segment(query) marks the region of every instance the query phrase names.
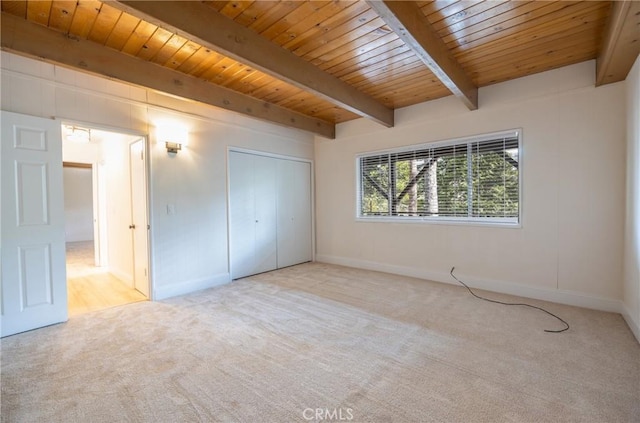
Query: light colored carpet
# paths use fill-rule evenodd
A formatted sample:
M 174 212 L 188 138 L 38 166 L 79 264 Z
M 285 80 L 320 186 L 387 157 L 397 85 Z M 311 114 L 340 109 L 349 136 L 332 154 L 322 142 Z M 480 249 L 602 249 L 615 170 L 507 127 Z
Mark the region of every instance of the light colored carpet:
M 535 301 L 570 322 L 571 330 L 561 334 L 546 334 L 542 329 L 563 327 L 555 319 L 539 311 L 521 307 L 507 307 L 474 299 L 461 287 L 317 263 L 310 263 L 241 280 L 223 286 L 167 301 L 138 303 L 83 315 L 62 324 L 2 339 L 2 422 L 232 422 L 293 422 L 337 420 L 363 422 L 640 422 L 640 347 L 619 315 Z M 499 299 L 518 300 L 505 295 L 487 294 Z

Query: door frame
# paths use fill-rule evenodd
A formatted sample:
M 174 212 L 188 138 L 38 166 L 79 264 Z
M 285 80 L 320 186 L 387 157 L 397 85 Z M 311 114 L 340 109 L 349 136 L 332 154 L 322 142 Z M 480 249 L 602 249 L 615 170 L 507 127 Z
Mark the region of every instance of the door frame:
M 315 207 L 315 176 L 314 163 L 313 159 L 299 157 L 239 147 L 229 145 L 225 156 L 226 178 L 227 234 L 227 267 L 229 275 L 232 277 L 231 261 L 231 219 L 230 184 L 230 173 L 229 158 L 231 152 L 236 152 L 261 156 L 279 159 L 296 161 L 310 164 L 311 178 L 310 182 L 311 212 L 311 249 L 312 262 L 316 262 L 316 230 Z
M 153 274 L 153 260 L 152 247 L 153 243 L 152 224 L 152 216 L 150 212 L 150 208 L 152 203 L 152 197 L 151 170 L 152 166 L 151 161 L 151 148 L 148 134 L 144 132 L 135 130 L 122 128 L 115 126 L 71 119 L 60 118 L 55 120 L 60 123 L 61 131 L 63 124 L 116 133 L 140 138 L 143 142 L 143 147 L 146 160 L 144 160 L 144 172 L 146 192 L 145 199 L 145 212 L 147 228 L 148 228 L 146 237 L 147 247 L 147 258 L 146 262 L 148 271 L 148 275 L 149 293 L 148 300 L 153 301 L 155 297 L 155 286 Z M 101 176 L 102 164 L 98 161 L 93 168 L 97 175 L 97 182 L 99 186 Z M 127 164 L 129 160 L 129 156 L 127 153 Z M 95 203 L 94 206 L 100 206 Z

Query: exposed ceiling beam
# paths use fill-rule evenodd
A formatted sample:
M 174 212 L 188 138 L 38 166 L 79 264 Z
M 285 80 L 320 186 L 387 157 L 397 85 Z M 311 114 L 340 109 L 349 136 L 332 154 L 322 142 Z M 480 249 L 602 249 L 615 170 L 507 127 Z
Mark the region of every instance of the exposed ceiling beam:
M 349 111 L 374 120 L 388 127 L 392 127 L 394 123 L 394 111 L 375 99 L 297 56 L 288 50 L 273 43 L 252 30 L 243 26 L 224 16 L 202 2 L 188 1 L 123 1 L 107 2 L 134 16 L 164 28 L 236 60 L 318 96 Z
M 471 110 L 476 110 L 478 106 L 478 89 L 454 57 L 422 12 L 416 2 L 410 1 L 389 1 L 367 0 L 368 5 L 375 10 L 382 19 L 416 54 L 440 81 Z
M 625 80 L 629 72 L 640 52 L 640 1 L 614 1 L 612 7 L 609 21 L 596 63 L 596 86 Z
M 75 38 L 28 21 L 22 18 L 2 12 L 0 37 L 2 49 L 41 58 L 77 69 L 102 75 L 167 93 L 194 100 L 270 122 L 311 132 L 329 138 L 335 138 L 335 125 L 322 120 L 310 117 L 273 104 L 268 103 L 240 93 L 164 67 L 150 62 L 138 59 L 86 40 Z

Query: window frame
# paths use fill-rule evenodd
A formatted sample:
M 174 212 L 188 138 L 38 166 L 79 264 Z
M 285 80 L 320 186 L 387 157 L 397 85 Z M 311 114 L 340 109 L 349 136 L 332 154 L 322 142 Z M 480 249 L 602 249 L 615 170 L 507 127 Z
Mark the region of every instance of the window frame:
M 497 227 L 522 228 L 523 212 L 523 132 L 521 128 L 482 134 L 411 145 L 390 149 L 363 152 L 355 155 L 355 165 L 356 193 L 355 197 L 356 205 L 356 221 L 361 222 L 417 223 Z M 372 157 L 387 154 L 394 154 L 411 152 L 416 150 L 434 148 L 458 146 L 473 143 L 489 141 L 507 137 L 516 137 L 518 141 L 518 214 L 517 218 L 479 217 L 465 216 L 461 217 L 447 216 L 398 216 L 388 215 L 362 216 L 362 191 L 361 158 Z

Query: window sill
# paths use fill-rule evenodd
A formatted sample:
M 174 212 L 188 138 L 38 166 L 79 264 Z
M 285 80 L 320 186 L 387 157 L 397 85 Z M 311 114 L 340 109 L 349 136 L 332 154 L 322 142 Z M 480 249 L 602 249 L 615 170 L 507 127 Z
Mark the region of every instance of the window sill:
M 479 220 L 469 220 L 449 218 L 432 219 L 421 217 L 404 217 L 400 218 L 396 217 L 357 217 L 355 222 L 370 223 L 382 223 L 415 224 L 431 224 L 457 226 L 468 226 L 491 227 L 517 229 L 522 228 L 522 224 L 518 222 Z

